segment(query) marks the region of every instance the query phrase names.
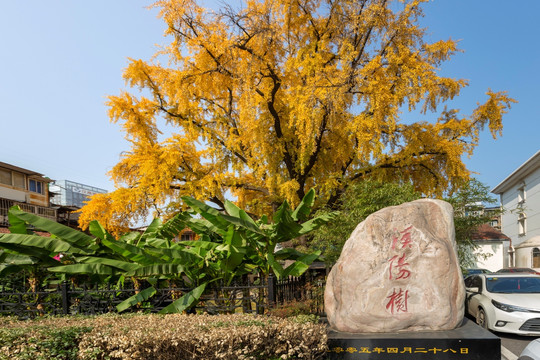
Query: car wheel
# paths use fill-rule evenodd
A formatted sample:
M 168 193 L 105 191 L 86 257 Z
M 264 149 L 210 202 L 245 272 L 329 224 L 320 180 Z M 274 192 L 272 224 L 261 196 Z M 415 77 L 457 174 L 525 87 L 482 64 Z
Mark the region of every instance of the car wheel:
M 476 320 L 477 324 L 487 330 L 488 330 L 488 319 L 486 314 L 484 310 L 480 308 L 478 312 Z

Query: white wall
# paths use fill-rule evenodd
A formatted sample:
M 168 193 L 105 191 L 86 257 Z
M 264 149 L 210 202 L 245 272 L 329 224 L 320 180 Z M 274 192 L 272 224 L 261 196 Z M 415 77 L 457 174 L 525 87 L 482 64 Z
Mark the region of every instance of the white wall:
M 522 179 L 525 185 L 525 201 L 522 206 L 524 207 L 526 216 L 526 231 L 525 235 L 519 235 L 518 218 L 518 212 L 514 210 L 518 207 L 518 189 L 521 185 L 521 182 L 515 185 L 510 189 L 503 193 L 501 197 L 501 203 L 505 210 L 502 216 L 502 232 L 511 238 L 514 247 L 526 240 L 535 236 L 540 235 L 540 168 L 537 169 Z
M 486 241 L 484 242 L 475 242 L 478 246 L 478 250 L 475 250 L 475 254 L 491 254 L 487 259 L 483 260 L 484 258 L 477 256 L 476 268 L 483 268 L 494 272 L 506 266 L 506 257 L 504 242 L 500 241 Z
M 13 189 L 4 187 L 0 187 L 0 198 L 3 198 L 20 202 L 25 202 L 26 200 L 26 192 Z

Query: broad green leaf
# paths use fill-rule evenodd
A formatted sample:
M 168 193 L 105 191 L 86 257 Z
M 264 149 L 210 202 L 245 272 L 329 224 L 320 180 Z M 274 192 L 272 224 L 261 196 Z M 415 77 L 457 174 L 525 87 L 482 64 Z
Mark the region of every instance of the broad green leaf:
M 154 287 L 150 287 L 143 290 L 131 297 L 125 300 L 116 306 L 117 311 L 120 312 L 124 311 L 129 308 L 137 304 L 147 300 L 156 294 L 156 290 Z
M 268 217 L 265 213 L 264 215 L 262 215 L 260 219 L 256 222 L 258 222 L 258 224 L 263 225 L 268 225 Z
M 30 256 L 18 254 L 5 253 L 5 251 L 0 257 L 0 263 L 2 263 L 10 265 L 32 265 L 39 264 L 41 261 L 37 258 Z
M 51 253 L 56 253 L 67 252 L 75 254 L 88 254 L 94 251 L 82 249 L 62 240 L 55 238 L 44 237 L 36 235 L 10 234 L 2 234 L 0 237 L 0 247 L 3 247 L 8 244 L 34 248 L 41 250 L 45 250 Z
M 211 235 L 218 234 L 218 236 L 225 234 L 225 230 L 216 226 L 212 223 L 206 219 L 202 218 L 203 219 L 197 218 L 191 218 L 186 221 L 186 226 L 196 233 L 200 235 L 206 234 L 207 235 Z
M 236 225 L 245 229 L 253 233 L 261 235 L 266 235 L 252 219 L 246 213 L 242 211 L 240 217 L 235 217 L 227 215 L 222 215 L 223 219 L 224 219 L 230 223 Z
M 191 220 L 191 215 L 186 212 L 176 214 L 173 218 L 170 219 L 164 224 L 156 231 L 160 238 L 167 240 L 172 240 L 181 233 L 181 231 L 187 227 L 186 222 Z
M 194 241 L 182 241 L 175 244 L 176 245 L 186 247 L 190 247 L 201 248 L 209 250 L 214 249 L 220 244 L 208 241 L 196 240 Z
M 162 225 L 162 220 L 159 218 L 155 218 L 151 223 L 146 229 L 142 235 L 143 238 L 145 238 L 149 236 L 154 236 L 155 233 L 159 230 Z
M 21 211 L 19 207 L 15 205 L 15 206 L 11 207 L 8 213 L 9 229 L 10 232 L 16 234 L 28 234 L 34 233 L 27 229 L 26 222 L 14 215 L 16 210 Z M 13 208 L 13 213 L 12 211 Z
M 51 220 L 43 218 L 33 214 L 28 213 L 12 207 L 9 211 L 10 214 L 32 225 L 36 228 L 53 234 L 64 241 L 72 244 L 80 248 L 88 248 L 88 250 L 96 250 L 99 248 L 95 243 L 95 239 L 92 237 L 84 233 L 63 225 Z
M 95 264 L 74 264 L 51 267 L 48 268 L 48 271 L 60 273 L 73 274 L 87 274 L 94 275 L 92 274 L 103 275 L 112 275 L 117 272 L 110 266 L 103 264 Z
M 306 264 L 298 261 L 295 261 L 294 263 L 290 265 L 284 270 L 283 275 L 284 277 L 291 276 L 299 276 L 303 273 L 309 269 L 309 265 Z
M 274 215 L 274 227 L 272 235 L 273 240 L 275 243 L 279 243 L 291 240 L 299 236 L 302 226 L 296 222 L 293 218 L 289 207 L 286 201 L 278 208 L 278 211 Z
M 133 263 L 123 261 L 104 257 L 94 257 L 89 256 L 77 258 L 77 262 L 81 264 L 100 264 L 117 268 L 117 269 L 125 271 L 129 271 L 134 270 L 140 267 L 140 265 Z
M 185 203 L 215 226 L 217 230 L 216 232 L 225 232 L 228 227 L 228 223 L 222 218 L 222 214 L 216 209 L 208 205 L 193 198 L 184 196 L 182 199 Z
M 22 268 L 21 265 L 6 264 L 1 264 L 0 262 L 0 276 L 6 276 L 10 274 L 17 273 L 23 270 L 23 266 Z
M 169 262 L 179 264 L 186 264 L 195 263 L 201 260 L 201 256 L 185 248 L 176 249 L 156 248 L 145 248 L 146 252 L 151 255 L 163 261 L 160 262 Z
M 315 193 L 314 189 L 308 190 L 308 192 L 294 211 L 291 216 L 296 221 L 305 221 L 308 217 L 311 212 L 311 209 L 313 205 L 315 197 Z
M 144 248 L 147 250 L 149 246 L 150 247 L 157 248 L 170 248 L 174 245 L 171 241 L 152 237 L 147 237 L 149 238 L 145 238 L 145 244 L 148 246 Z
M 98 221 L 94 220 L 90 222 L 89 227 L 89 232 L 96 237 L 102 240 L 105 239 L 113 239 L 112 235 L 108 233 L 105 229 Z
M 133 245 L 120 242 L 114 240 L 104 239 L 101 243 L 112 250 L 117 254 L 136 263 L 144 265 L 150 265 L 157 262 L 160 262 L 159 259 L 151 256 L 146 252 L 142 249 L 138 247 Z
M 276 261 L 272 253 L 270 253 L 266 255 L 266 257 L 267 261 L 277 278 L 279 279 L 283 278 L 283 274 L 284 270 L 280 263 Z
M 158 313 L 162 314 L 175 313 L 180 313 L 194 305 L 198 301 L 202 295 L 208 283 L 204 283 L 186 294 L 163 309 Z
M 224 271 L 229 272 L 234 271 L 234 269 L 242 263 L 247 252 L 245 246 L 247 245 L 240 235 L 236 230 L 234 226 L 230 226 L 228 231 L 224 239 L 224 243 L 216 248 L 217 251 L 224 252 L 226 256 L 225 259 L 221 260 L 219 265 Z
M 305 255 L 305 254 L 293 248 L 284 248 L 280 250 L 273 253 L 276 260 L 296 260 L 301 257 Z
M 284 270 L 283 275 L 284 277 L 289 276 L 295 276 L 297 277 L 303 274 L 315 260 L 319 258 L 321 252 L 319 251 L 313 253 L 304 255 L 292 264 L 290 265 Z
M 334 213 L 327 213 L 310 220 L 301 224 L 301 230 L 299 231 L 299 235 L 303 235 L 308 233 L 317 229 L 321 226 L 336 218 L 338 214 L 337 212 L 332 212 Z
M 18 244 L 4 243 L 0 243 L 0 247 L 8 250 L 13 253 L 35 257 L 45 264 L 51 265 L 56 263 L 56 260 L 52 259 L 51 252 L 45 249 L 38 249 L 40 248 L 22 246 Z M 0 234 L 0 242 L 3 235 L 8 235 L 6 234 Z
M 129 276 L 139 277 L 160 276 L 178 276 L 185 271 L 185 266 L 180 264 L 168 264 L 154 264 L 147 266 L 143 266 L 131 271 L 129 271 L 124 275 Z
M 123 234 L 119 239 L 120 242 L 124 242 L 130 244 L 138 246 L 138 243 L 141 238 L 141 234 L 138 232 L 134 231 L 126 234 Z

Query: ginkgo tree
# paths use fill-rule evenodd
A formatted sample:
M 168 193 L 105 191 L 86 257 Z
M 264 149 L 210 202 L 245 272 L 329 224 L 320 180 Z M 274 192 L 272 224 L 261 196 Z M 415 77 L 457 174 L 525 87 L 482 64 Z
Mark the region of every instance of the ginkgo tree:
M 407 181 L 425 195 L 438 195 L 468 179 L 470 173 L 461 157 L 470 155 L 478 144 L 480 132 L 486 127 L 494 138 L 501 134 L 503 115 L 514 101 L 503 92 L 487 90 L 487 98 L 466 116 L 447 106 L 468 83 L 464 80 L 440 75 L 440 66 L 459 50 L 455 40 L 426 41 L 426 29 L 419 26 L 424 0 L 252 0 L 220 5 L 200 4 L 193 0 L 164 0 L 155 3 L 166 26 L 165 36 L 171 40 L 149 61 L 131 59 L 123 75 L 131 90 L 108 98 L 110 120 L 120 123 L 130 146 L 110 173 L 117 189 L 109 194 L 97 194 L 83 209 L 80 220 L 83 227 L 96 218 L 109 229 L 125 229 L 131 220 L 147 216 L 153 208 L 160 214 L 182 207 L 181 195 L 188 195 L 223 207 L 226 197 L 235 199 L 238 205 L 256 214 L 271 213 L 283 199 L 296 206 L 310 188 L 317 189 L 319 205 L 333 203 L 350 184 L 366 179 Z M 420 116 L 417 122 L 403 121 L 403 114 L 411 112 Z

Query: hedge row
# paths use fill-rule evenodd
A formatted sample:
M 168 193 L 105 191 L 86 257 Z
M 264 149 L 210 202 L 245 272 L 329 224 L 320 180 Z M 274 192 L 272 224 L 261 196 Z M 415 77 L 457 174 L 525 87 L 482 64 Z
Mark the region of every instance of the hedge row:
M 326 326 L 317 323 L 312 316 L 301 316 L 289 318 L 282 318 L 270 316 L 238 315 L 150 315 L 132 314 L 130 315 L 107 315 L 95 317 L 79 317 L 48 318 L 29 321 L 18 321 L 13 318 L 0 318 L 0 359 L 59 359 L 63 360 L 74 359 L 89 360 L 112 359 L 154 359 L 159 360 L 186 359 L 301 359 L 322 359 L 327 349 Z

